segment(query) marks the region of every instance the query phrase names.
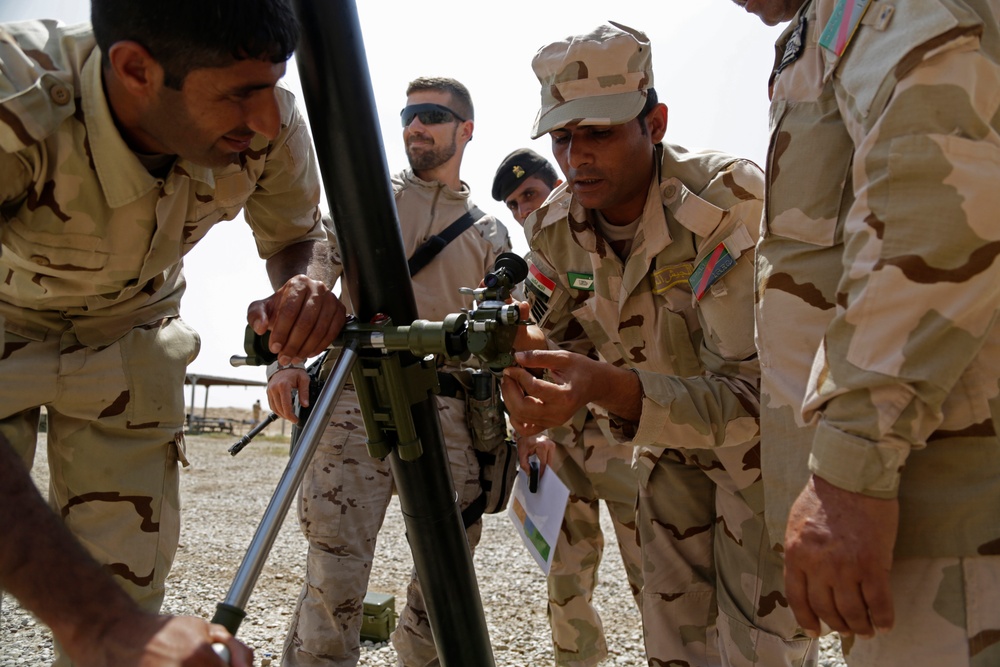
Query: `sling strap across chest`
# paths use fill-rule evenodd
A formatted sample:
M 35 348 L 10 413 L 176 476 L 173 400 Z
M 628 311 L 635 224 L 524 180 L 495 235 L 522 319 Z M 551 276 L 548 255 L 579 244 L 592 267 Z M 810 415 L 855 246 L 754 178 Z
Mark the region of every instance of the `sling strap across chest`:
M 447 245 L 473 225 L 475 221 L 485 215 L 477 208 L 473 208 L 456 220 L 439 234 L 431 236 L 418 248 L 408 260 L 409 271 L 411 278 L 431 262 Z

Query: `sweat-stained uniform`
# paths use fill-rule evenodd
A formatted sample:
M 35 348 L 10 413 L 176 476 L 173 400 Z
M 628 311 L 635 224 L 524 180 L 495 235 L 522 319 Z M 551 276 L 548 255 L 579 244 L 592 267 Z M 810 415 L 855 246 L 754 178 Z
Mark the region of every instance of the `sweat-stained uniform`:
M 762 463 L 771 540 L 780 546 L 791 504 L 804 486 L 810 471 L 841 488 L 879 498 L 899 498 L 900 517 L 891 578 L 896 618 L 894 631 L 874 639 L 843 642 L 851 665 L 995 665 L 1000 663 L 1000 447 L 996 430 L 1000 409 L 1000 262 L 1000 33 L 998 0 L 914 0 L 872 3 L 850 40 L 850 21 L 836 21 L 833 0 L 807 2 L 778 41 L 773 75 L 766 225 L 758 249 L 758 335 L 762 372 Z M 820 46 L 820 36 L 829 27 L 831 49 Z
M 720 660 L 716 629 L 717 614 L 726 664 L 799 665 L 812 650 L 783 603 L 781 562 L 767 548 L 759 467 L 758 370 L 753 337 L 753 250 L 761 213 L 763 181 L 759 168 L 746 161 L 713 152 L 693 153 L 667 143 L 657 148 L 659 173 L 652 183 L 630 254 L 624 264 L 595 229 L 595 211 L 585 210 L 563 186 L 528 222 L 526 230 L 533 259 L 543 274 L 557 277 L 552 289 L 534 280 L 528 284 L 542 328 L 556 345 L 585 353 L 593 344 L 604 362 L 636 370 L 644 393 L 640 422 L 627 424 L 612 414 L 612 427 L 620 439 L 637 445 L 639 534 L 643 557 L 642 609 L 648 664 L 717 664 Z
M 359 663 L 363 599 L 367 590 L 377 539 L 394 486 L 388 460 L 378 460 L 368 455 L 364 425 L 353 384 L 347 384 L 302 481 L 299 506 L 300 524 L 309 544 L 305 582 L 286 637 L 282 661 L 285 666 L 349 667 Z M 500 253 L 511 250 L 507 229 L 492 216 L 485 215 L 457 237 L 413 278 L 412 285 L 419 318 L 437 322 L 470 306 L 470 296 L 459 293 L 459 287 L 477 287 Z M 474 206 L 467 185 L 458 192 L 437 181 L 422 181 L 409 168 L 391 179 L 405 252 L 408 257 L 429 237 L 440 233 Z M 480 496 L 479 469 L 466 419 L 465 392 L 449 396 L 445 385 L 435 398 L 451 473 L 462 511 Z M 437 655 L 427 618 L 422 591 L 414 573 L 408 588 L 407 601 L 392 639 L 401 666 L 414 667 L 436 664 Z M 479 519 L 465 531 L 473 550 L 480 539 L 482 523 Z M 439 374 L 460 370 L 450 363 L 439 367 Z M 334 269 L 338 277 L 343 271 L 335 248 Z
M 319 179 L 308 130 L 288 90 L 277 89 L 282 128 L 273 142 L 258 134 L 239 163 L 220 168 L 199 167 L 181 158 L 166 164 L 161 178 L 149 174 L 119 134 L 102 87 L 102 58 L 89 25 L 60 26 L 49 20 L 0 25 L 0 322 L 4 322 L 4 346 L 0 364 L 0 429 L 31 467 L 41 405 L 47 407 L 50 502 L 72 532 L 146 610 L 159 610 L 179 533 L 178 462 L 183 462 L 183 386 L 186 365 L 195 358 L 200 342 L 196 333 L 177 317 L 185 284 L 181 259 L 213 225 L 233 219 L 243 210 L 264 259 L 297 242 L 326 239 L 318 207 Z

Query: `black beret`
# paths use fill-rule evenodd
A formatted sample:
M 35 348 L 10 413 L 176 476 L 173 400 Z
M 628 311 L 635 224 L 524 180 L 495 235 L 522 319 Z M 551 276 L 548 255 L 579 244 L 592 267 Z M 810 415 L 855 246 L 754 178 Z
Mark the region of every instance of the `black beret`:
M 503 160 L 496 172 L 492 187 L 492 197 L 498 201 L 505 201 L 508 196 L 517 189 L 524 180 L 532 176 L 548 164 L 547 160 L 530 149 L 524 148 L 513 151 Z

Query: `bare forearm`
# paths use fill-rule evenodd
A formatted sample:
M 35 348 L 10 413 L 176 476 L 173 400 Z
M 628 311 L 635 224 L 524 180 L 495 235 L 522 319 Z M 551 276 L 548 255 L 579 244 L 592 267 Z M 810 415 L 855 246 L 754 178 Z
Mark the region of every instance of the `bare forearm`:
M 593 374 L 593 399 L 588 403 L 594 403 L 606 409 L 613 414 L 632 422 L 638 422 L 642 413 L 642 404 L 643 392 L 641 383 L 637 375 L 630 370 L 619 368 L 603 362 L 598 362 L 593 366 L 600 371 Z
M 331 287 L 333 276 L 328 246 L 325 242 L 315 241 L 307 241 L 286 247 L 268 259 L 266 265 L 268 276 L 272 286 L 276 290 L 282 286 L 291 278 L 297 275 L 305 275 L 312 279 L 317 280 Z

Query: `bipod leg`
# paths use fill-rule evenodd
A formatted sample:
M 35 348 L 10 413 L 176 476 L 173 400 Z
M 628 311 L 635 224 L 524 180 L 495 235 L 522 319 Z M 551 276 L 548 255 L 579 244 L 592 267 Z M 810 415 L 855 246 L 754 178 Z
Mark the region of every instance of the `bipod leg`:
M 289 460 L 248 548 L 224 602 L 217 604 L 217 611 L 211 622 L 221 624 L 231 633 L 235 635 L 245 615 L 245 606 L 276 538 L 295 493 L 310 462 L 357 359 L 357 343 L 352 341 L 345 344 L 337 361 L 313 406 L 309 417 L 304 426 L 297 445 L 291 453 Z

